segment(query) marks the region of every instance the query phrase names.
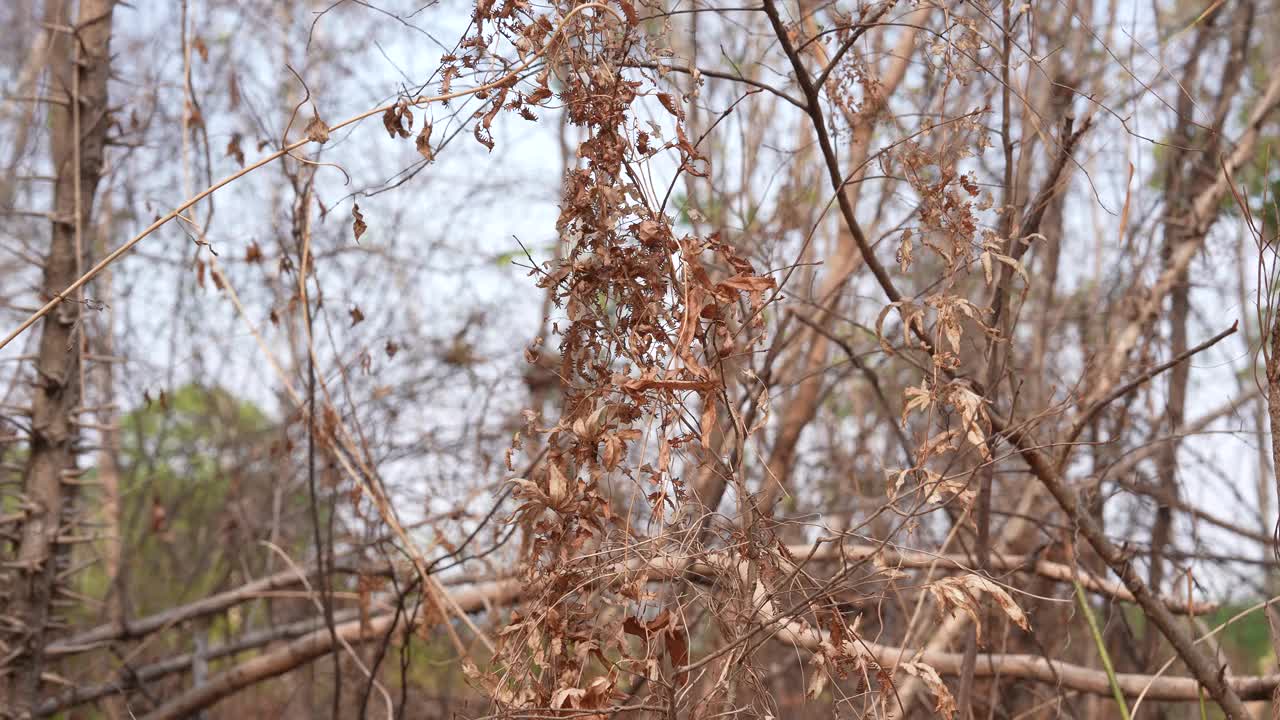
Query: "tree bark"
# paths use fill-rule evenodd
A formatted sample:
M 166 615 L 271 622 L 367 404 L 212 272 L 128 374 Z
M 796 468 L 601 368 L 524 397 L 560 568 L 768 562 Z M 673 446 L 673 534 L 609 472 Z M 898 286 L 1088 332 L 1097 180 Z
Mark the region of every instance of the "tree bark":
M 41 694 L 40 682 L 51 625 L 51 607 L 63 546 L 59 542 L 60 527 L 73 508 L 75 489 L 64 480 L 75 473 L 77 433 L 73 415 L 81 401 L 80 345 L 81 311 L 78 296 L 62 298 L 63 304 L 43 319 L 33 387 L 30 449 L 23 476 L 26 517 L 21 528 L 14 567 L 12 604 L 9 612 L 15 624 L 6 627 L 6 642 L 13 659 L 0 685 L 0 704 L 13 717 L 29 718 Z M 108 121 L 107 94 L 109 71 L 109 43 L 114 0 L 81 0 L 76 25 L 70 29 L 70 0 L 49 0 L 58 19 L 50 44 L 50 95 L 56 100 L 48 106 L 52 161 L 56 178 L 49 250 L 45 259 L 41 291 L 47 300 L 58 297 L 75 279 L 81 266 L 81 232 L 92 216 L 92 202 L 101 174 Z

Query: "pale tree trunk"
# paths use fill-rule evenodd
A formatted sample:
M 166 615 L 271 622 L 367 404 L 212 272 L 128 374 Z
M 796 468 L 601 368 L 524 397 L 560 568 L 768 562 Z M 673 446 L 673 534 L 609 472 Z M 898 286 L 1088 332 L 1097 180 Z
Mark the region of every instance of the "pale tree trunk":
M 73 416 L 81 400 L 79 310 L 77 295 L 43 318 L 33 387 L 30 449 L 23 476 L 25 518 L 21 530 L 11 581 L 12 598 L 4 631 L 8 655 L 13 658 L 0 683 L 0 707 L 16 718 L 28 718 L 41 694 L 40 680 L 44 664 L 44 650 L 52 623 L 50 613 L 61 550 L 58 531 L 74 500 L 73 486 L 64 482 L 75 475 L 77 434 Z M 92 200 L 100 177 L 107 126 L 108 49 L 114 0 L 82 0 L 72 35 L 69 0 L 49 0 L 58 4 L 56 29 L 50 43 L 49 127 L 53 167 L 56 178 L 50 244 L 44 267 L 42 292 L 46 299 L 55 297 L 74 281 L 79 267 L 80 232 L 91 215 Z
M 15 178 L 28 146 L 31 132 L 35 129 L 38 103 L 31 99 L 37 96 L 38 80 L 45 69 L 54 31 L 47 30 L 37 33 L 32 43 L 26 60 L 18 72 L 9 98 L 0 106 L 0 120 L 9 128 L 13 128 L 14 135 L 10 138 L 11 150 L 0 179 L 0 210 L 7 211 L 12 209 L 15 194 L 18 183 Z M 58 3 L 50 2 L 45 11 L 43 19 L 46 25 L 52 25 L 58 17 Z
M 106 576 L 109 580 L 105 608 L 108 621 L 124 627 L 126 620 L 126 581 L 122 530 L 121 493 L 118 457 L 120 445 L 120 431 L 116 424 L 115 359 L 115 317 L 112 288 L 113 274 L 109 267 L 94 282 L 105 308 L 102 325 L 89 345 L 99 357 L 91 375 L 98 395 L 97 399 L 100 410 L 97 414 L 101 440 L 95 467 L 101 490 L 100 518 Z M 104 196 L 94 251 L 99 257 L 108 251 L 113 218 L 109 204 Z M 103 709 L 110 720 L 128 716 L 122 698 L 115 696 L 103 700 Z

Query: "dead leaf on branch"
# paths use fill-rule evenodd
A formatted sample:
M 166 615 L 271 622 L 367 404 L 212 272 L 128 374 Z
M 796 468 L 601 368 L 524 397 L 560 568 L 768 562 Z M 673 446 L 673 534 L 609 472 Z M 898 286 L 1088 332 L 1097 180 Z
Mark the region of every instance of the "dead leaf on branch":
M 636 27 L 639 23 L 639 18 L 635 9 L 631 2 L 628 0 L 617 0 L 619 5 L 622 10 L 628 24 L 632 27 Z
M 716 288 L 720 290 L 731 289 L 751 293 L 760 293 L 777 288 L 777 283 L 774 277 L 753 275 L 735 275 L 717 284 Z
M 683 119 L 683 112 L 669 93 L 658 93 L 657 97 L 659 101 L 670 114 L 678 119 Z
M 810 662 L 811 676 L 806 688 L 806 696 L 811 700 L 815 700 L 821 695 L 827 684 L 828 678 L 827 663 L 825 653 L 819 652 L 813 655 Z
M 423 127 L 415 140 L 415 146 L 417 150 L 425 159 L 429 161 L 433 160 L 433 152 L 431 148 L 430 141 L 432 130 L 432 126 L 430 122 L 425 122 Z
M 909 228 L 904 230 L 896 258 L 902 272 L 908 272 L 914 259 L 913 256 L 912 230 Z
M 621 384 L 622 389 L 636 392 L 640 392 L 651 389 L 680 390 L 706 392 L 714 389 L 714 382 L 707 380 L 691 380 L 665 379 L 654 377 L 643 377 L 626 381 Z
M 558 506 L 562 505 L 569 495 L 569 481 L 556 463 L 550 462 L 548 466 L 549 497 L 553 506 Z
M 957 576 L 947 577 L 927 585 L 928 590 L 936 599 L 940 607 L 949 610 L 959 610 L 969 615 L 977 632 L 978 643 L 982 643 L 981 604 L 979 598 L 982 593 L 988 594 L 1008 617 L 1024 631 L 1030 631 L 1030 626 L 1026 615 L 1003 587 L 988 579 L 975 574 L 966 574 Z
M 354 204 L 352 213 L 353 217 L 353 230 L 354 238 L 358 244 L 362 235 L 366 232 L 367 226 L 364 221 L 364 217 L 360 210 L 358 203 Z
M 928 409 L 933 401 L 933 395 L 931 391 L 928 387 L 926 381 L 922 380 L 920 387 L 908 387 L 904 390 L 907 400 L 902 413 L 902 423 L 905 428 L 909 414 L 914 410 L 924 411 Z
M 414 121 L 412 113 L 407 106 L 402 103 L 398 103 L 385 111 L 382 116 L 384 127 L 392 138 L 408 138 Z M 405 122 L 406 118 L 408 122 L 406 127 Z
M 957 708 L 955 699 L 937 672 L 933 667 L 922 662 L 904 663 L 898 667 L 921 680 L 934 696 L 936 700 L 935 711 L 948 720 L 952 719 L 957 712 Z
M 949 387 L 949 403 L 960 411 L 967 440 L 980 451 L 984 459 L 991 460 L 991 455 L 982 421 L 989 421 L 986 410 L 986 400 L 980 396 L 967 386 L 960 383 L 952 383 Z
M 245 156 L 241 146 L 242 135 L 236 131 L 231 137 L 226 148 L 226 156 L 234 159 L 240 167 L 244 167 L 245 163 Z
M 323 144 L 329 140 L 330 134 L 329 128 L 317 115 L 313 115 L 304 130 L 306 137 L 311 141 Z

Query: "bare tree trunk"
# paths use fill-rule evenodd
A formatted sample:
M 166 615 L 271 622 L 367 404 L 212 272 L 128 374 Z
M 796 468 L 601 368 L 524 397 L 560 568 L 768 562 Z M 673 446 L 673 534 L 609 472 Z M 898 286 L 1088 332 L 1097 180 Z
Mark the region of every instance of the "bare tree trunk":
M 115 312 L 112 306 L 113 271 L 108 267 L 94 283 L 106 307 L 102 323 L 89 344 L 102 359 L 97 363 L 92 375 L 98 396 L 101 449 L 97 453 L 96 472 L 101 485 L 101 499 L 100 517 L 106 573 L 109 583 L 104 607 L 107 621 L 125 627 L 127 605 L 125 564 L 119 463 L 120 433 L 117 423 L 114 358 L 116 354 L 115 340 Z M 101 256 L 108 251 L 113 219 L 110 202 L 104 196 L 94 250 L 95 255 Z M 114 696 L 103 700 L 104 713 L 112 720 L 128 716 L 122 697 Z
M 6 642 L 13 659 L 0 687 L 0 704 L 14 717 L 28 718 L 41 694 L 40 681 L 51 622 L 50 612 L 58 571 L 60 527 L 74 500 L 73 487 L 63 482 L 76 471 L 74 414 L 81 400 L 80 345 L 80 305 L 69 297 L 65 303 L 43 320 L 33 390 L 30 449 L 23 476 L 26 517 L 22 525 L 16 557 L 10 625 L 6 627 Z M 55 30 L 50 45 L 51 78 L 49 107 L 51 152 L 56 179 L 50 245 L 44 266 L 42 292 L 46 298 L 56 297 L 74 281 L 79 267 L 80 232 L 91 215 L 92 201 L 100 177 L 107 126 L 108 49 L 114 0 L 82 0 L 75 27 Z M 69 0 L 48 0 L 57 4 L 58 28 L 69 26 Z

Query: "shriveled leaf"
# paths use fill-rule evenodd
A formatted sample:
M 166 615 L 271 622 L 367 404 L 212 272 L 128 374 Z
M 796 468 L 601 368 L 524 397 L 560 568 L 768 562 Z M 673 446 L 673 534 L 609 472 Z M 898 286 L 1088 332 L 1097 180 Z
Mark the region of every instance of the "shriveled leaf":
M 473 134 L 477 141 L 486 147 L 490 152 L 495 148 L 495 143 L 491 135 L 488 130 L 480 125 L 476 125 Z
M 648 638 L 649 632 L 647 628 L 634 616 L 629 616 L 624 620 L 622 628 L 624 632 L 642 639 Z
M 812 658 L 810 664 L 810 678 L 806 688 L 806 695 L 808 699 L 815 700 L 820 697 L 827 684 L 828 679 L 827 662 L 826 657 L 824 653 L 815 653 Z
M 618 0 L 618 4 L 622 10 L 628 25 L 635 28 L 639 23 L 639 19 L 633 4 L 627 0 Z
M 682 111 L 669 93 L 658 93 L 657 96 L 659 101 L 668 112 L 677 118 L 682 118 Z
M 689 380 L 665 379 L 654 377 L 643 377 L 625 381 L 620 385 L 623 389 L 636 392 L 653 389 L 699 391 L 707 391 L 713 388 L 713 384 L 709 381 L 701 380 Z
M 966 574 L 946 578 L 930 583 L 927 587 L 941 607 L 953 610 L 959 610 L 969 615 L 974 623 L 980 643 L 982 635 L 979 596 L 983 593 L 988 594 L 1011 620 L 1022 629 L 1029 631 L 1030 626 L 1025 614 L 1003 587 L 984 577 L 974 574 Z
M 897 254 L 897 258 L 901 271 L 905 273 L 909 270 L 914 259 L 913 254 L 912 230 L 908 229 L 903 232 Z
M 640 222 L 636 228 L 637 237 L 644 243 L 657 243 L 664 237 L 663 226 L 659 223 L 651 219 L 647 219 Z
M 226 156 L 234 159 L 240 167 L 244 167 L 245 161 L 245 156 L 241 147 L 242 135 L 238 132 L 232 134 L 231 138 L 227 144 L 225 152 Z
M 529 501 L 539 507 L 549 505 L 550 498 L 536 483 L 524 478 L 511 478 L 508 482 L 516 486 L 512 493 L 517 499 Z M 531 504 L 526 501 L 526 505 Z
M 1030 285 L 1030 280 L 1028 275 L 1022 262 L 1009 256 L 997 253 L 992 253 L 993 257 L 1000 262 L 1008 266 L 1018 273 L 1023 280 L 1025 284 Z
M 569 494 L 569 482 L 562 470 L 561 470 L 556 462 L 548 463 L 548 475 L 549 493 L 552 503 L 557 506 L 562 504 Z
M 935 697 L 935 711 L 948 720 L 954 718 L 957 708 L 955 699 L 937 672 L 933 667 L 922 662 L 903 663 L 899 668 L 920 679 Z
M 960 410 L 966 438 L 972 445 L 979 449 L 985 459 L 990 459 L 991 455 L 986 439 L 986 435 L 981 421 L 987 418 L 985 406 L 986 401 L 967 386 L 954 382 L 949 389 L 949 400 L 951 404 Z
M 672 615 L 669 607 L 664 607 L 654 618 L 646 623 L 646 628 L 651 632 L 657 632 L 672 625 Z
M 688 636 L 683 627 L 675 626 L 667 630 L 664 634 L 666 649 L 672 665 L 678 668 L 687 665 L 689 660 L 688 647 Z M 688 671 L 677 672 L 675 679 L 677 686 L 682 686 L 688 683 Z
M 777 282 L 773 277 L 765 276 L 758 276 L 736 275 L 717 284 L 717 288 L 725 288 L 748 292 L 762 292 L 777 288 Z
M 570 708 L 578 707 L 577 703 L 586 695 L 587 690 L 579 688 L 566 688 L 557 689 L 552 696 L 551 706 L 553 709 Z
M 903 425 L 905 425 L 909 414 L 914 410 L 927 410 L 932 403 L 933 399 L 933 394 L 922 379 L 920 387 L 908 387 L 903 391 L 907 398 L 907 402 L 903 409 L 902 420 Z
M 387 109 L 382 116 L 384 127 L 388 132 L 391 138 L 405 138 L 409 137 L 413 121 L 412 113 L 402 105 L 398 104 Z M 409 127 L 405 127 L 404 120 L 408 119 Z
M 949 315 L 941 320 L 941 322 L 945 334 L 953 352 L 960 353 L 960 342 L 962 333 L 960 325 L 953 315 Z
M 304 130 L 306 137 L 311 141 L 323 144 L 329 140 L 329 128 L 317 115 L 313 115 Z
M 622 446 L 616 436 L 610 435 L 604 438 L 604 446 L 601 455 L 601 460 L 602 464 L 606 470 L 610 471 L 614 470 L 617 466 L 621 453 Z
M 367 231 L 367 226 L 364 221 L 364 217 L 360 210 L 358 203 L 353 205 L 353 209 L 352 213 L 353 219 L 353 230 L 354 238 L 358 243 L 361 237 Z
M 434 157 L 430 142 L 432 130 L 432 126 L 430 122 L 426 122 L 415 140 L 415 146 L 417 150 L 426 160 L 431 161 Z

